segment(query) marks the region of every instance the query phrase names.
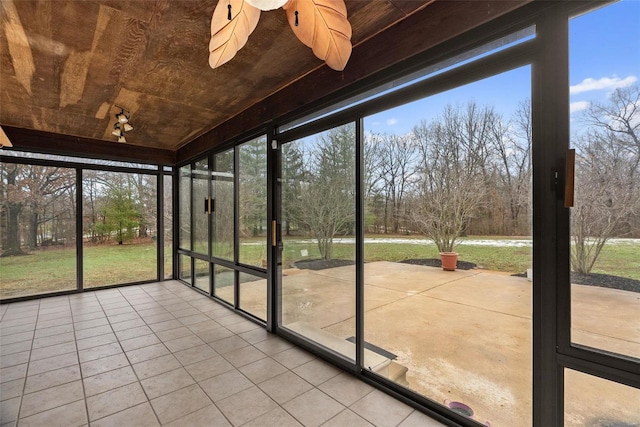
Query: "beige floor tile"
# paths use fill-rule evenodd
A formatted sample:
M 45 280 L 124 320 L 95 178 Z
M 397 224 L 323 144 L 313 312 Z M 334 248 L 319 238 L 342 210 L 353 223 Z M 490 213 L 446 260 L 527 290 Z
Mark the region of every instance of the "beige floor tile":
M 212 320 L 205 316 L 205 320 L 196 323 L 188 324 L 187 327 L 193 332 L 197 334 L 198 333 L 204 332 L 222 327 L 218 323 Z
M 104 325 L 98 327 L 81 330 L 75 332 L 75 338 L 78 340 L 93 337 L 110 333 L 114 333 L 110 325 Z
M 418 411 L 414 410 L 409 416 L 398 425 L 398 427 L 445 427 L 445 425 L 437 421 Z
M 78 356 L 81 363 L 87 362 L 98 359 L 122 353 L 122 349 L 119 343 L 111 343 L 104 345 L 93 347 L 83 350 L 78 351 Z
M 210 319 L 205 315 L 199 312 L 195 312 L 197 313 L 184 317 L 178 317 L 181 323 L 182 323 L 186 326 L 193 325 L 201 322 L 210 321 Z
M 94 376 L 88 377 L 83 379 L 86 396 L 91 396 L 109 391 L 137 381 L 137 378 L 131 366 L 124 366 L 124 367 L 108 371 Z
M 263 359 L 267 357 L 264 353 L 252 346 L 248 346 L 242 348 L 225 353 L 223 356 L 226 359 L 237 368 L 241 367 L 259 360 Z
M 24 393 L 27 394 L 46 389 L 52 387 L 76 381 L 81 379 L 80 365 L 73 365 L 66 367 L 27 377 L 25 385 Z
M 277 404 L 272 400 L 263 392 L 255 386 L 252 387 L 220 401 L 215 404 L 233 425 L 241 425 L 267 413 L 277 407 Z
M 81 364 L 82 374 L 84 378 L 90 377 L 98 374 L 130 365 L 124 353 L 118 354 L 87 362 Z
M 348 409 L 346 409 L 337 415 L 326 422 L 322 424 L 322 427 L 342 427 L 346 426 L 353 427 L 374 427 L 372 424 L 365 420 L 361 417 Z
M 10 320 L 3 320 L 1 324 L 0 331 L 9 331 L 8 333 L 4 333 L 1 335 L 6 335 L 14 333 L 12 328 L 26 326 L 30 328 L 26 330 L 31 330 L 35 329 L 35 326 L 38 319 L 34 316 L 30 316 L 28 317 L 17 318 Z
M 254 344 L 265 340 L 276 335 L 270 333 L 263 328 L 256 329 L 244 332 L 237 335 L 246 341 L 251 344 Z
M 194 336 L 194 333 L 185 326 L 179 326 L 179 327 L 166 330 L 162 331 L 157 331 L 155 332 L 159 339 L 165 342 L 189 336 Z
M 350 406 L 350 409 L 373 424 L 381 427 L 392 426 L 396 426 L 406 418 L 414 410 L 405 404 L 378 390 L 374 390 L 363 398 Z
M 315 388 L 291 400 L 287 403 L 283 405 L 284 409 L 291 414 L 305 426 L 310 427 L 318 426 L 336 415 L 345 409 L 345 407 L 319 390 Z
M 78 357 L 76 352 L 71 352 L 65 354 L 38 360 L 37 361 L 33 361 L 29 364 L 28 375 L 30 376 L 57 369 L 78 364 Z
M 338 375 L 341 371 L 332 365 L 319 359 L 315 359 L 293 369 L 294 372 L 310 383 L 317 386 Z
M 0 356 L 0 368 L 6 368 L 12 366 L 19 365 L 28 362 L 31 352 L 28 350 L 22 352 L 10 354 L 11 355 Z
M 306 392 L 314 387 L 291 371 L 287 371 L 282 374 L 261 383 L 259 387 L 276 402 L 281 405 Z
M 200 427 L 204 426 L 227 427 L 231 427 L 231 425 L 217 408 L 214 404 L 209 406 L 205 407 L 180 418 L 168 424 L 164 425 L 168 427 Z M 262 426 L 266 427 L 267 425 Z
M 58 426 L 73 427 L 86 425 L 88 423 L 86 407 L 83 399 L 78 401 L 39 413 L 19 420 L 19 425 L 24 427 L 31 426 L 35 427 L 52 426 Z
M 28 364 L 24 362 L 24 364 L 14 366 L 2 369 L 0 369 L 0 382 L 5 383 L 3 382 L 11 381 L 26 377 Z
M 87 403 L 88 413 L 90 421 L 99 419 L 147 401 L 144 391 L 138 382 L 135 382 L 130 384 L 87 398 Z
M 302 427 L 302 425 L 283 409 L 281 407 L 277 407 L 263 415 L 262 415 L 243 425 L 243 427 L 264 427 L 268 426 L 287 427 Z
M 151 400 L 154 410 L 162 424 L 168 423 L 212 404 L 211 400 L 206 395 L 197 384 L 184 388 Z
M 373 387 L 345 372 L 342 373 L 320 385 L 318 388 L 339 402 L 348 407 L 375 389 Z
M 33 342 L 33 350 L 37 349 L 67 342 L 72 342 L 76 339 L 73 332 L 65 333 L 46 337 L 34 339 Z M 3 343 L 4 346 L 4 340 Z
M 188 349 L 205 344 L 199 337 L 194 334 L 188 336 L 168 341 L 164 341 L 164 343 L 169 350 L 173 352 L 177 352 Z
M 161 343 L 156 344 L 134 350 L 128 351 L 127 350 L 126 354 L 129 360 L 132 364 L 138 363 L 153 359 L 165 355 L 170 354 L 169 350 Z
M 225 338 L 220 339 L 209 344 L 218 354 L 223 354 L 242 348 L 246 347 L 250 344 L 245 341 L 237 336 L 233 335 Z
M 222 312 L 221 316 L 215 319 L 218 323 L 225 327 L 228 325 L 241 322 L 246 321 L 246 319 L 239 315 L 230 311 L 225 311 L 227 312 Z
M 228 329 L 237 334 L 250 331 L 255 329 L 262 328 L 259 324 L 248 320 L 244 320 L 243 322 L 230 324 L 231 325 L 226 325 L 227 329 Z
M 116 323 L 112 323 L 111 326 L 114 332 L 129 330 L 133 328 L 141 327 L 146 326 L 145 322 L 140 318 L 134 319 Z
M 220 374 L 235 369 L 232 365 L 221 356 L 217 356 L 212 358 L 189 365 L 185 366 L 185 368 L 195 380 L 199 382 Z
M 133 328 L 115 331 L 117 338 L 121 341 L 148 335 L 153 333 L 151 329 L 145 325 L 143 326 L 133 327 Z
M 81 330 L 94 328 L 102 326 L 109 325 L 107 318 L 97 318 L 95 319 L 82 321 L 74 323 L 74 327 L 76 331 L 80 331 Z
M 25 378 L 21 378 L 15 380 L 3 382 L 0 385 L 0 401 L 5 400 L 11 399 L 22 395 L 25 383 Z
M 82 383 L 81 381 L 75 381 L 70 383 L 57 386 L 33 393 L 24 395 L 22 399 L 22 403 L 20 413 L 21 418 L 25 417 L 70 403 L 80 400 L 84 398 Z
M 160 425 L 149 403 L 145 402 L 109 416 L 102 418 L 91 423 L 91 427 L 119 427 L 123 426 L 148 427 L 154 427 Z
M 18 334 L 30 332 L 35 332 L 35 322 L 26 324 L 11 326 L 5 326 L 4 323 L 0 329 L 0 335 L 3 341 L 8 337 Z
M 85 350 L 90 348 L 118 342 L 114 333 L 108 333 L 102 335 L 81 339 L 76 342 L 78 350 Z
M 207 394 L 213 402 L 217 402 L 239 392 L 247 389 L 255 385 L 241 373 L 235 369 L 230 371 L 205 380 L 199 383 L 201 387 Z
M 152 330 L 157 334 L 161 332 L 179 328 L 184 326 L 180 321 L 176 319 L 155 323 L 149 325 Z
M 188 365 L 208 359 L 214 357 L 218 355 L 212 348 L 205 344 L 184 350 L 174 353 L 174 356 L 184 365 Z
M 77 349 L 75 341 L 71 341 L 49 346 L 31 350 L 31 355 L 30 360 L 34 361 L 46 358 L 60 355 L 76 351 Z
M 181 365 L 177 359 L 172 354 L 163 356 L 132 365 L 139 379 L 142 380 L 166 372 L 179 368 Z
M 252 381 L 256 384 L 259 384 L 288 370 L 284 367 L 270 358 L 265 358 L 239 368 L 240 371 Z
M 28 340 L 32 340 L 34 336 L 34 331 L 32 330 L 30 331 L 17 333 L 4 336 L 2 336 L 2 343 L 3 345 L 15 343 Z
M 158 323 L 166 321 L 174 320 L 175 319 L 173 315 L 168 312 L 164 311 L 166 312 L 161 313 L 145 315 L 142 315 L 143 320 L 149 325 Z
M 0 401 L 0 424 L 8 423 L 17 419 L 18 414 L 20 406 L 21 397 L 17 397 Z
M 73 324 L 68 324 L 46 328 L 40 329 L 36 329 L 34 337 L 36 338 L 41 338 L 56 335 L 63 333 L 73 332 L 74 330 Z
M 193 379 L 185 369 L 181 367 L 182 368 L 167 372 L 142 380 L 141 383 L 149 399 L 153 399 L 160 396 L 164 395 L 188 386 L 195 383 Z
M 32 341 L 30 340 L 22 341 L 10 344 L 6 344 L 0 340 L 1 343 L 0 348 L 0 355 L 3 356 L 24 351 L 31 349 Z
M 151 334 L 147 335 L 143 335 L 139 337 L 127 339 L 128 340 L 120 340 L 120 344 L 125 352 L 126 351 L 137 350 L 137 349 L 160 343 L 160 341 L 155 334 Z
M 198 310 L 194 308 L 189 305 L 188 304 L 185 308 L 178 310 L 172 309 L 172 307 L 167 308 L 176 318 L 181 319 L 200 314 Z
M 207 343 L 210 344 L 219 340 L 233 336 L 235 334 L 224 327 L 220 326 L 214 329 L 202 332 L 196 334 Z
M 37 329 L 42 329 L 56 326 L 61 325 L 73 323 L 73 320 L 70 314 L 62 317 L 55 317 L 51 319 L 47 320 L 41 316 L 39 316 L 37 324 Z
M 81 322 L 91 320 L 93 320 L 106 317 L 106 315 L 101 311 L 93 311 L 95 312 L 79 313 L 73 313 L 73 322 Z
M 124 312 L 119 314 L 111 314 L 107 313 L 108 320 L 112 325 L 121 322 L 134 320 L 142 318 L 132 309 L 126 309 L 131 311 Z
M 295 347 L 276 354 L 271 357 L 281 364 L 289 369 L 293 369 L 310 361 L 316 359 L 316 356 L 302 349 Z
M 268 339 L 258 343 L 254 345 L 254 346 L 267 355 L 272 356 L 276 354 L 286 350 L 294 347 L 293 344 L 281 338 L 276 337 L 272 337 Z

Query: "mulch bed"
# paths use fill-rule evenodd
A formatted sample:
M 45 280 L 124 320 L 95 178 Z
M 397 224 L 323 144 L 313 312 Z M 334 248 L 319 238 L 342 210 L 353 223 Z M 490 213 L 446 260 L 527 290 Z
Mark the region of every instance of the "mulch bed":
M 409 264 L 418 265 L 442 268 L 441 259 L 431 258 L 426 259 L 408 259 L 399 262 Z M 469 270 L 477 268 L 477 264 L 465 261 L 458 260 L 456 268 L 462 270 Z
M 596 286 L 640 293 L 640 282 L 639 280 L 604 274 L 592 273 L 588 275 L 572 272 L 571 275 L 571 283 L 592 286 Z M 293 266 L 300 269 L 319 270 L 330 268 L 346 266 L 356 264 L 353 260 L 334 259 L 330 260 L 318 259 L 312 260 L 304 260 L 295 262 Z M 431 258 L 425 259 L 410 259 L 399 261 L 402 263 L 441 268 L 441 259 Z M 477 264 L 465 261 L 457 260 L 457 269 L 464 270 L 477 269 Z M 512 275 L 519 277 L 526 277 L 526 273 L 518 273 Z

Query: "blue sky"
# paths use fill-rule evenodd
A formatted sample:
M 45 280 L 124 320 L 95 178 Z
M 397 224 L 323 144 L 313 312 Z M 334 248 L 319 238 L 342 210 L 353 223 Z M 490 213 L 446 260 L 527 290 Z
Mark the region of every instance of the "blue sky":
M 603 102 L 615 88 L 639 83 L 640 75 L 640 0 L 625 0 L 574 18 L 570 22 L 570 84 L 572 121 L 593 102 Z M 366 131 L 402 134 L 408 132 L 423 118 L 429 119 L 437 116 L 447 103 L 464 106 L 471 99 L 482 105 L 491 105 L 499 112 L 508 117 L 515 111 L 519 102 L 530 97 L 530 67 L 527 66 L 431 97 L 368 117 L 365 121 Z

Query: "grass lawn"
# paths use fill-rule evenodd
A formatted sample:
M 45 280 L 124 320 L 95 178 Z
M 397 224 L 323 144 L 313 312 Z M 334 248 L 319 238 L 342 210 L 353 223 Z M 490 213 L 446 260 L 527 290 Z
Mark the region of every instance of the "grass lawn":
M 0 298 L 4 298 L 73 289 L 77 287 L 76 278 L 76 248 L 52 248 L 35 251 L 25 256 L 0 258 Z M 84 258 L 84 288 L 156 279 L 156 247 L 154 243 L 142 244 L 106 245 L 87 246 L 83 248 Z M 165 256 L 170 267 L 171 246 L 165 248 Z
M 28 256 L 0 258 L 0 298 L 42 293 L 76 288 L 75 248 L 51 249 L 34 251 Z M 156 279 L 156 251 L 154 243 L 137 244 L 88 246 L 84 248 L 84 286 L 89 287 Z M 462 244 L 457 247 L 460 260 L 476 263 L 480 268 L 511 273 L 521 273 L 531 266 L 531 247 L 508 247 Z M 640 280 L 640 246 L 631 244 L 609 244 L 603 249 L 593 272 L 620 276 Z M 439 257 L 437 249 L 433 244 L 389 243 L 375 243 L 376 237 L 367 237 L 365 248 L 365 258 L 367 262 L 384 260 L 397 262 L 406 259 Z M 297 238 L 291 238 L 284 241 L 283 265 L 288 266 L 297 260 L 320 258 L 317 244 Z M 243 262 L 252 265 L 260 265 L 265 256 L 265 238 L 259 239 L 244 239 L 241 251 Z M 333 251 L 336 259 L 355 259 L 355 245 L 348 243 L 335 243 Z M 165 251 L 165 271 L 170 274 L 171 248 L 167 247 Z M 472 240 L 504 240 L 504 237 L 473 237 Z M 396 236 L 403 239 L 412 237 Z

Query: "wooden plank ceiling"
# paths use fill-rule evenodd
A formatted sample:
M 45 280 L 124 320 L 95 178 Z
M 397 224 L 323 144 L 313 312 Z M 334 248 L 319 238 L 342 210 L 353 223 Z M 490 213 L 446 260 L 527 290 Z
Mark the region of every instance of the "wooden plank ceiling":
M 39 140 L 55 145 L 56 135 L 65 135 L 60 141 L 81 140 L 85 151 L 91 152 L 90 144 L 103 146 L 96 153 L 112 148 L 122 150 L 111 133 L 119 107 L 130 111 L 133 130 L 125 135 L 130 149 L 157 149 L 164 152 L 174 152 L 193 141 L 198 143 L 188 153 L 194 154 L 231 136 L 237 130 L 257 127 L 268 119 L 270 99 L 279 104 L 274 114 L 284 114 L 333 90 L 337 90 L 429 46 L 520 6 L 524 1 L 454 2 L 423 0 L 346 0 L 348 17 L 353 29 L 354 53 L 344 72 L 331 71 L 294 37 L 282 9 L 262 13 L 257 27 L 244 48 L 228 63 L 214 70 L 207 65 L 211 17 L 217 2 L 213 0 L 88 0 L 80 1 L 2 0 L 0 8 L 0 122 L 16 147 L 20 147 L 20 138 L 30 134 L 40 136 Z M 311 87 L 310 95 L 287 103 L 277 97 L 293 87 Z M 369 54 L 392 51 L 376 61 Z M 412 28 L 402 26 L 402 22 L 411 22 Z M 430 36 L 422 32 L 428 28 Z

